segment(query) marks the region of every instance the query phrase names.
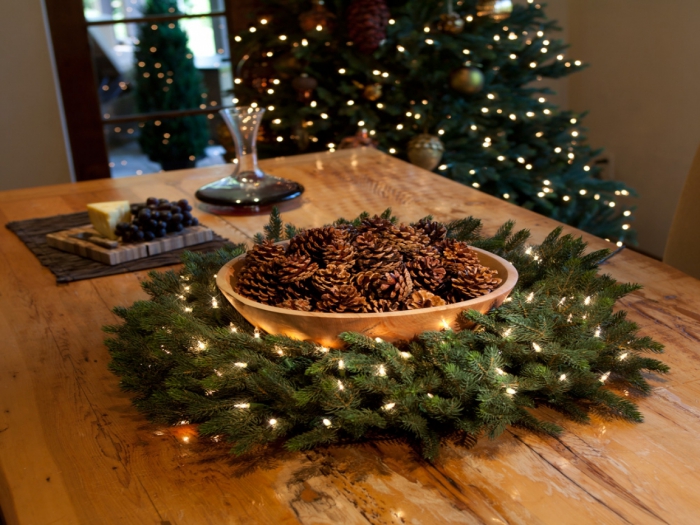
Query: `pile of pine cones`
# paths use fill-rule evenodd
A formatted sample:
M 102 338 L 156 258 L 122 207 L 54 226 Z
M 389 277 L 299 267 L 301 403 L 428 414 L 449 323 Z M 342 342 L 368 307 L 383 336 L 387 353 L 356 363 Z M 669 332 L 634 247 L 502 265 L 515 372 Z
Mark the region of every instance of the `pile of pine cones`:
M 359 228 L 349 224 L 304 230 L 291 239 L 286 250 L 280 245 L 267 242 L 257 245 L 249 251 L 237 284 L 237 292 L 250 299 L 268 305 L 304 311 L 369 313 L 417 309 L 443 305 L 471 299 L 491 292 L 502 283 L 496 271 L 481 265 L 476 253 L 466 243 L 446 238 L 446 229 L 441 223 L 423 220 L 411 225 L 397 224 L 376 216 L 362 222 Z

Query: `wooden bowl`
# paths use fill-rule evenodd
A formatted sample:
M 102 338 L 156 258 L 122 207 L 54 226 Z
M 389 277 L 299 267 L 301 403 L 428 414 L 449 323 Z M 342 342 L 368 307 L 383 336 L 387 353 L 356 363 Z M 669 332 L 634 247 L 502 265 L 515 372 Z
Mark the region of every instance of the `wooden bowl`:
M 223 266 L 217 274 L 217 286 L 243 317 L 256 327 L 273 334 L 283 334 L 295 339 L 312 341 L 326 347 L 340 347 L 344 344 L 336 337 L 343 332 L 359 332 L 371 337 L 377 337 L 390 342 L 412 338 L 415 334 L 448 328 L 459 329 L 465 325 L 457 322 L 459 314 L 466 310 L 474 310 L 484 313 L 502 304 L 517 283 L 518 273 L 514 266 L 504 259 L 484 250 L 473 248 L 477 253 L 481 264 L 496 270 L 503 281 L 499 288 L 486 295 L 466 301 L 437 307 L 395 312 L 371 313 L 337 313 L 303 312 L 266 305 L 249 299 L 235 292 L 238 275 L 245 262 L 245 255 L 239 256 Z

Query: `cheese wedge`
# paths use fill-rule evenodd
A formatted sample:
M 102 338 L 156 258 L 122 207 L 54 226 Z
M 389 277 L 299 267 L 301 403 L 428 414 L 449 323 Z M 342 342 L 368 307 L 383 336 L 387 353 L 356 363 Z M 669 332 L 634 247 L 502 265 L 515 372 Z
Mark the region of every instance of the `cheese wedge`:
M 128 201 L 112 201 L 110 202 L 93 203 L 87 205 L 88 213 L 91 222 L 96 231 L 108 239 L 116 240 L 118 237 L 115 232 L 116 226 L 119 222 L 131 222 L 132 218 L 130 209 L 130 205 Z

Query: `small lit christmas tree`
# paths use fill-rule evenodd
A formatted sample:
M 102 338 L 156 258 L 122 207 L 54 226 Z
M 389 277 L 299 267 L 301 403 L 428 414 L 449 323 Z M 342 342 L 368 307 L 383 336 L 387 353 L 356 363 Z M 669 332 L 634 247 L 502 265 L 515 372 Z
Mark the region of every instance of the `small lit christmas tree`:
M 546 100 L 553 92 L 537 83 L 545 78 L 559 78 L 582 69 L 584 65 L 565 56 L 566 44 L 550 36 L 557 24 L 547 20 L 539 3 L 513 7 L 509 0 L 462 0 L 455 3 L 433 0 L 331 0 L 261 0 L 259 14 L 248 29 L 235 36 L 233 63 L 238 65 L 234 90 L 239 105 L 255 103 L 268 108 L 262 155 L 277 155 L 337 148 L 343 139 L 365 129 L 382 150 L 499 197 L 613 241 L 634 242 L 634 232 L 630 230 L 631 210 L 624 210 L 618 196 L 634 193 L 621 182 L 601 180 L 591 159 L 599 153 L 586 144 L 580 115 L 560 110 Z
M 141 25 L 135 56 L 136 66 L 136 96 L 138 112 L 146 113 L 198 108 L 202 101 L 203 90 L 201 75 L 195 67 L 193 54 L 188 47 L 188 37 L 176 22 L 159 22 Z M 141 131 L 139 141 L 142 148 L 152 161 L 160 163 L 164 169 L 179 169 L 192 166 L 195 159 L 202 156 L 208 139 L 207 120 L 202 114 L 146 122 Z M 144 16 L 177 13 L 177 0 L 147 0 L 143 12 Z

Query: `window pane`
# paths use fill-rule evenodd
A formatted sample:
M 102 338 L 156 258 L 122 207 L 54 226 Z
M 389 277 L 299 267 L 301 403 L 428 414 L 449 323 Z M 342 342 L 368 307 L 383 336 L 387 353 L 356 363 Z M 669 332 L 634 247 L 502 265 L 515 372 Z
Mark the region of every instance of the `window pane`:
M 218 114 L 182 117 L 144 122 L 130 122 L 115 124 L 105 124 L 104 131 L 108 152 L 112 177 L 119 177 L 148 174 L 158 172 L 164 169 L 182 169 L 190 167 L 201 167 L 222 164 L 233 159 L 220 144 L 229 144 L 224 131 L 225 126 Z
M 146 9 L 147 0 L 83 0 L 85 18 L 90 22 L 142 17 Z M 165 4 L 164 14 L 172 14 L 177 13 L 191 15 L 224 11 L 224 0 L 157 0 L 158 4 Z
M 232 76 L 226 36 L 227 29 L 224 17 L 206 17 L 150 24 L 124 23 L 89 27 L 93 62 L 102 115 L 105 119 L 144 113 L 184 110 L 220 106 L 224 95 L 231 90 Z

